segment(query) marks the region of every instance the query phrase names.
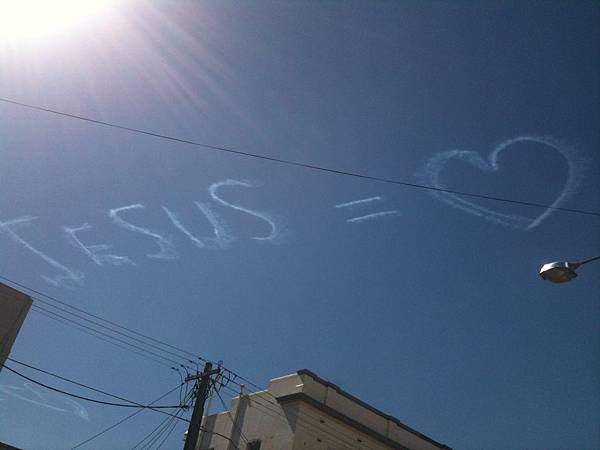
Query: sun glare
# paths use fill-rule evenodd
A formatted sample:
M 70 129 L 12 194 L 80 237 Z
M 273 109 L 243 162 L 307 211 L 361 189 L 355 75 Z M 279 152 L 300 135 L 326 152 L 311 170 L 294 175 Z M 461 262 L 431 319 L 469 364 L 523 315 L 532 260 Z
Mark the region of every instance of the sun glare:
M 69 28 L 106 10 L 113 1 L 109 0 L 0 0 L 0 40 L 21 40 L 46 37 L 53 34 L 64 32 Z

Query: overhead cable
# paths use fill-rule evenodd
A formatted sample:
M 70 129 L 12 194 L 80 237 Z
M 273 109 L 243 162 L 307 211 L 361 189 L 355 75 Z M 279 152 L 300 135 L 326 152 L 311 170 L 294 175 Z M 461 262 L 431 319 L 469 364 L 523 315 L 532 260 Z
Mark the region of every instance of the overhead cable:
M 157 450 L 161 448 L 166 441 L 173 432 L 175 429 L 178 423 L 177 421 L 173 420 L 170 428 L 166 433 L 161 441 L 157 446 Z
M 82 313 L 118 327 L 127 330 L 156 342 L 159 342 L 169 347 L 190 355 L 195 356 L 194 354 L 146 335 L 142 334 L 96 315 L 62 301 L 31 288 L 23 284 L 19 283 L 0 275 L 1 279 L 51 300 Z M 240 384 L 237 379 L 241 380 L 258 390 L 266 392 L 267 396 L 273 397 L 273 401 L 263 397 L 265 402 L 273 406 L 279 406 L 277 402 L 277 398 L 266 389 L 256 383 L 234 371 L 224 366 L 221 367 L 224 372 L 224 378 L 227 382 L 220 382 L 221 386 L 226 386 L 226 383 L 231 382 L 239 386 Z M 52 314 L 66 321 L 65 326 L 70 321 L 80 327 L 89 328 L 86 325 L 78 323 L 56 313 L 48 311 Z M 42 313 L 41 307 L 34 304 L 33 309 L 41 309 L 38 312 Z M 119 338 L 110 335 L 110 339 L 120 340 Z M 92 332 L 104 334 L 99 329 Z M 188 367 L 181 365 L 179 366 L 187 371 Z M 144 352 L 151 352 L 147 349 L 143 349 Z M 130 347 L 135 344 L 127 343 Z M 170 368 L 174 370 L 178 370 L 174 367 Z M 35 297 L 38 301 L 41 299 Z M 271 409 L 265 405 L 266 408 Z
M 31 310 L 61 324 L 78 330 L 124 350 L 138 355 L 154 362 L 174 370 L 178 370 L 161 360 L 152 357 L 140 351 L 135 350 L 127 346 L 112 341 L 113 338 L 106 338 L 94 331 L 88 330 L 75 322 L 70 322 L 66 320 L 66 318 L 56 315 L 56 317 L 46 312 L 35 305 L 33 305 Z
M 183 356 L 177 354 L 172 351 L 167 350 L 157 345 L 143 340 L 139 338 L 128 334 L 97 322 L 93 320 L 89 319 L 71 311 L 65 308 L 60 307 L 38 297 L 32 297 L 33 300 L 43 303 L 61 311 L 65 313 L 78 318 L 86 322 L 94 324 L 94 325 L 112 332 L 125 337 L 132 340 L 143 344 L 157 350 L 175 357 L 184 359 L 187 362 L 189 362 L 189 358 L 181 357 Z
M 129 403 L 122 403 L 108 402 L 78 395 L 47 385 L 24 375 L 12 368 L 11 368 L 4 364 L 4 368 L 33 383 L 54 391 L 83 400 L 106 405 L 111 406 L 140 408 L 156 410 L 161 409 L 173 409 L 182 405 L 160 406 L 155 406 L 145 405 L 128 399 L 87 385 L 67 378 L 57 374 L 36 367 L 26 363 L 21 362 L 10 357 L 6 357 L 6 359 L 20 365 L 70 383 L 102 394 Z
M 192 353 L 146 335 L 142 334 L 104 318 L 81 309 L 31 288 L 21 283 L 19 283 L 0 275 L 0 279 L 4 280 L 15 285 L 44 297 L 60 304 L 107 323 L 112 324 L 120 328 L 149 339 L 155 342 L 159 342 L 164 345 L 190 355 L 196 356 Z M 220 383 L 222 387 L 226 387 L 226 383 L 231 382 L 239 386 L 240 384 L 237 379 L 241 380 L 261 391 L 264 391 L 268 396 L 274 399 L 263 398 L 264 401 L 272 406 L 278 407 L 277 398 L 266 389 L 256 383 L 234 371 L 222 365 L 225 382 Z M 90 328 L 85 325 L 74 321 L 55 312 L 48 311 L 48 313 L 58 317 L 50 317 L 67 321 L 66 325 L 71 323 L 79 327 Z M 43 307 L 34 304 L 33 307 L 34 310 L 38 309 L 41 314 Z M 89 330 L 104 335 L 106 335 L 101 330 Z M 112 336 L 106 336 L 111 339 L 120 340 L 119 338 Z M 188 367 L 181 365 L 179 366 L 187 371 Z M 264 405 L 264 407 L 273 412 L 272 408 Z M 149 350 L 141 349 L 145 352 L 154 353 Z M 136 347 L 131 343 L 126 343 L 127 345 Z M 174 370 L 178 370 L 174 367 L 169 367 Z M 37 302 L 41 299 L 35 297 Z M 207 361 L 206 359 L 201 358 L 202 360 Z
M 20 283 L 12 280 L 4 276 L 0 275 L 0 279 L 33 293 L 71 309 L 79 312 L 126 331 L 149 340 L 153 342 L 164 346 L 205 362 L 209 362 L 208 360 L 199 355 L 180 348 L 158 339 L 152 337 L 110 320 L 104 318 L 74 306 L 68 303 Z
M 104 332 L 74 321 L 70 319 L 60 315 L 54 312 L 41 307 L 34 304 L 35 308 L 46 313 L 54 316 L 59 317 L 68 322 L 75 324 L 79 327 L 86 329 L 91 330 L 96 333 L 110 338 L 139 350 L 145 352 L 154 356 L 170 362 L 173 364 L 178 365 L 180 362 L 164 356 L 150 350 L 148 350 L 142 347 Z
M 235 421 L 230 412 L 217 387 L 215 385 L 214 387 L 214 391 L 216 394 L 223 408 L 232 424 L 232 427 L 237 430 L 244 441 L 245 441 L 247 445 L 249 442 L 247 438 L 243 432 L 241 428 Z
M 130 450 L 142 449 L 147 448 L 151 448 L 152 444 L 158 440 L 162 435 L 169 427 L 175 419 L 172 417 L 167 417 L 141 439 L 138 443 L 133 446 Z M 179 409 L 173 413 L 177 415 L 183 410 Z
M 145 410 L 141 408 L 126 416 L 114 424 L 106 428 L 72 447 L 70 450 L 74 450 L 88 443 L 104 434 L 120 425 Z M 176 387 L 170 390 L 156 399 L 149 403 L 150 406 L 161 400 L 173 392 L 180 388 L 180 386 L 176 386 Z
M 335 445 L 344 448 L 349 448 L 360 450 L 373 450 L 363 442 L 360 446 L 350 442 L 348 436 L 340 430 L 332 427 L 327 424 L 320 423 L 320 425 L 311 423 L 298 412 L 294 415 L 289 411 L 285 413 L 281 411 L 282 406 L 278 403 L 272 403 L 264 397 L 258 398 L 256 395 L 251 398 L 252 406 L 262 410 L 263 414 L 276 419 L 280 419 L 284 423 L 289 424 L 291 415 L 294 417 L 296 426 L 302 428 L 310 434 L 316 437 L 320 436 L 327 436 L 329 440 L 332 440 Z M 227 386 L 221 386 L 233 394 L 239 394 L 233 389 Z M 275 408 L 266 405 L 266 403 L 272 404 Z M 259 393 L 264 393 L 264 390 Z M 315 417 L 315 422 L 318 420 Z
M 162 421 L 160 422 L 158 426 L 157 426 L 142 438 L 142 440 L 140 441 L 131 448 L 131 450 L 135 450 L 139 447 L 143 449 L 144 448 L 150 448 L 152 444 L 156 441 L 173 422 L 177 423 L 173 417 L 167 417 Z M 174 415 L 178 415 L 185 410 L 181 408 L 174 411 Z M 186 406 L 188 401 L 192 399 L 191 395 L 183 401 Z
M 212 150 L 293 166 L 324 172 L 401 186 L 453 194 L 531 207 L 548 209 L 585 215 L 600 216 L 600 212 L 560 207 L 553 205 L 519 200 L 455 190 L 381 177 L 373 176 L 361 173 L 326 167 L 308 163 L 247 152 L 226 147 L 207 144 L 191 140 L 126 126 L 110 122 L 103 121 L 80 115 L 71 114 L 57 110 L 0 97 L 0 101 L 9 104 L 79 120 L 103 126 L 185 144 Z
M 210 362 L 210 360 L 181 348 L 160 340 L 139 332 L 110 320 L 89 312 L 81 308 L 72 305 L 40 291 L 1 275 L 0 280 L 1 280 L 37 295 L 33 297 L 36 301 L 42 300 L 38 296 L 59 304 L 65 307 L 81 313 L 93 318 L 154 342 L 205 362 Z M 225 366 L 221 366 L 223 370 L 232 376 L 224 376 L 229 380 L 239 378 L 255 388 L 261 390 L 265 390 L 262 387 Z M 70 323 L 75 323 L 80 327 L 88 329 L 86 325 L 78 323 L 66 317 L 55 312 L 47 312 L 62 319 Z M 191 367 L 182 364 L 178 365 L 186 370 Z M 143 348 L 143 351 L 155 355 L 152 351 Z M 106 334 L 98 330 L 92 331 L 102 335 Z M 34 304 L 35 308 L 42 310 L 42 307 Z M 110 339 L 118 340 L 120 339 L 110 335 Z M 126 344 L 133 347 L 135 345 L 127 342 Z M 162 355 L 160 359 L 166 359 Z M 178 370 L 172 366 L 171 369 Z M 193 361 L 186 360 L 188 363 Z M 55 308 L 59 307 L 51 305 Z M 184 356 L 180 358 L 186 359 Z

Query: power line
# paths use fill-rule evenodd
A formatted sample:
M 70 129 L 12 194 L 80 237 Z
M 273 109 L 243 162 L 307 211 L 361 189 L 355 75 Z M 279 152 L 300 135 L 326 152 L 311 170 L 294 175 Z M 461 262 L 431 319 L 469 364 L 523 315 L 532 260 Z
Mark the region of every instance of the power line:
M 262 398 L 262 400 L 278 408 L 281 407 L 280 406 L 276 397 L 266 389 L 228 368 L 221 366 L 222 370 L 229 374 L 229 376 L 225 375 L 227 379 L 225 383 L 221 383 L 221 386 L 226 387 L 227 382 L 232 382 L 239 386 L 240 384 L 235 380 L 238 379 L 243 380 L 255 388 L 266 393 L 266 395 L 271 397 L 276 401 L 274 402 L 266 398 Z M 86 314 L 108 323 L 113 323 L 113 322 L 85 311 L 79 308 L 73 307 L 65 302 L 50 297 L 52 300 Z M 115 326 L 119 327 L 148 338 L 154 341 L 160 342 L 181 352 L 190 353 L 171 345 L 164 343 L 148 336 L 141 334 L 115 323 Z M 0 278 L 26 289 L 48 298 L 48 296 L 38 291 L 36 291 L 24 285 L 8 279 L 0 275 Z M 287 420 L 279 411 L 274 410 L 255 399 L 254 401 L 265 409 L 278 415 L 282 419 Z M 343 441 L 342 437 L 337 437 L 335 434 L 331 435 L 331 431 L 336 432 L 333 430 L 328 432 L 319 428 L 319 431 L 330 435 L 335 439 Z M 203 429 L 203 431 L 217 435 L 229 440 L 230 440 L 227 436 L 221 435 L 218 433 Z M 48 313 L 56 315 L 67 321 L 71 320 L 49 310 Z M 72 321 L 76 326 L 86 327 L 86 326 L 73 321 Z M 305 422 L 300 418 L 296 418 L 300 423 Z M 44 309 L 34 304 L 34 308 Z M 112 339 L 119 339 L 113 336 L 108 336 Z M 98 329 L 93 332 L 102 333 Z M 144 351 L 153 353 L 146 349 L 143 349 Z M 309 427 L 312 428 L 312 425 L 304 425 Z M 39 298 L 35 297 L 36 301 L 40 300 Z M 171 369 L 177 370 L 173 366 Z M 127 343 L 129 345 L 133 345 L 135 344 Z M 52 306 L 56 308 L 56 306 L 51 305 Z M 156 356 L 162 356 L 161 354 Z M 328 428 L 325 424 L 326 429 Z
M 115 322 L 91 313 L 44 293 L 0 275 L 0 279 L 33 293 L 66 307 L 84 314 L 128 332 L 169 348 L 192 357 L 200 359 L 202 361 L 207 362 L 208 360 L 203 357 L 160 340 L 139 332 Z M 180 358 L 185 359 L 185 358 L 180 356 Z M 187 362 L 191 362 L 188 359 Z
M 174 421 L 173 422 L 170 429 L 162 440 L 157 446 L 157 450 L 161 448 L 162 446 L 166 441 L 172 433 L 176 427 L 178 422 Z
M 255 391 L 249 390 L 249 394 L 263 393 L 274 399 L 274 401 L 264 397 L 252 399 L 252 402 L 266 410 L 271 411 L 287 421 L 287 417 L 278 410 L 281 406 L 278 398 L 267 389 L 260 386 L 245 378 L 240 375 L 233 373 L 235 377 L 231 382 L 236 385 L 241 387 L 242 385 L 236 381 L 236 378 L 245 381 L 259 391 Z M 315 429 L 320 432 L 327 434 L 331 437 L 342 442 L 343 445 L 348 445 L 345 440 L 347 437 L 334 428 L 326 424 L 322 424 L 323 428 L 312 424 L 301 417 L 299 413 L 296 415 L 296 419 L 299 425 L 303 424 L 306 429 Z M 260 402 L 260 399 L 278 409 L 271 408 Z M 233 389 L 225 385 L 223 387 L 231 392 L 236 393 Z M 354 444 L 350 444 L 356 448 L 360 448 Z
M 70 450 L 74 450 L 88 443 L 104 434 L 120 425 L 145 410 L 141 408 L 126 416 L 114 424 L 106 428 L 87 439 L 73 446 Z M 180 388 L 180 386 L 177 386 L 148 404 L 151 405 L 161 400 L 176 390 Z
M 131 450 L 135 450 L 139 447 L 143 448 L 147 447 L 149 448 L 155 440 L 159 439 L 162 434 L 175 420 L 173 417 L 166 417 L 163 421 L 142 438 L 143 439 L 133 446 Z M 180 408 L 174 412 L 176 416 L 183 412 L 184 408 Z M 187 395 L 184 403 L 187 406 L 188 401 L 192 398 L 191 394 L 188 399 Z M 144 442 L 149 439 L 148 443 Z M 152 436 L 156 433 L 156 436 L 152 437 Z
M 0 279 L 15 286 L 38 295 L 46 299 L 106 323 L 167 347 L 178 351 L 183 354 L 195 357 L 205 362 L 209 360 L 188 351 L 124 326 L 95 314 L 89 312 L 30 287 L 1 275 Z M 116 337 L 108 335 L 102 331 L 91 328 L 86 325 L 78 323 L 74 320 L 68 318 L 55 312 L 44 310 L 41 306 L 33 304 L 34 310 L 39 309 L 37 312 L 42 313 L 58 321 L 62 320 L 67 322 L 66 325 L 81 327 L 83 332 L 87 332 L 86 330 L 105 336 L 111 339 L 123 342 L 122 340 Z M 222 366 L 221 368 L 235 378 L 243 380 L 252 386 L 258 389 L 263 390 L 260 386 L 232 370 Z M 126 345 L 137 348 L 147 353 L 154 355 L 155 353 L 147 349 L 140 348 L 134 344 L 128 342 L 124 342 Z M 55 308 L 60 308 L 34 296 L 36 302 L 42 301 Z M 140 353 L 131 349 L 127 349 L 113 342 L 112 344 L 132 352 L 139 354 Z M 188 367 L 179 365 L 187 371 Z M 177 368 L 168 366 L 173 370 L 177 370 Z M 166 358 L 161 355 L 156 355 L 164 359 Z M 149 356 L 141 355 L 149 358 Z
M 93 331 L 93 332 L 110 338 L 129 346 L 170 362 L 176 365 L 180 364 L 178 361 L 171 359 L 159 354 L 117 337 L 112 336 L 109 334 L 85 325 L 76 322 L 66 317 L 52 311 L 46 309 L 37 305 L 33 305 L 37 310 L 45 312 L 47 314 L 59 317 L 60 318 L 69 323 L 73 323 L 79 327 Z
M 40 310 L 38 312 L 56 316 L 61 320 L 66 321 L 65 325 L 69 325 L 78 327 L 82 327 L 85 329 L 80 330 L 85 332 L 86 328 L 95 333 L 99 333 L 100 334 L 124 343 L 133 347 L 157 356 L 159 357 L 166 358 L 161 355 L 155 353 L 151 351 L 140 347 L 136 345 L 122 340 L 118 338 L 105 333 L 99 330 L 94 329 L 69 318 L 63 316 L 56 312 L 47 310 L 38 305 L 33 304 L 33 310 Z M 273 406 L 278 408 L 277 398 L 266 389 L 263 388 L 257 384 L 239 374 L 238 373 L 224 367 L 221 368 L 228 373 L 233 377 L 227 379 L 227 383 L 230 381 L 237 385 L 240 383 L 234 380 L 238 379 L 242 380 L 250 385 L 259 390 L 264 392 L 275 400 L 275 402 L 266 398 L 261 399 L 267 403 Z M 283 419 L 285 419 L 278 411 L 271 408 L 265 405 L 260 402 L 256 401 L 257 403 L 265 409 L 279 416 Z M 104 321 L 108 323 L 112 323 L 111 322 L 98 316 L 96 316 L 78 308 L 71 307 L 83 313 Z M 21 287 L 30 290 L 34 293 L 34 290 L 24 285 L 9 280 L 4 277 L 0 276 L 0 279 L 4 279 Z M 57 299 L 52 299 L 62 304 L 69 307 L 71 306 Z M 35 291 L 39 295 L 46 296 L 43 293 Z M 37 301 L 41 300 L 36 297 L 33 298 Z M 55 308 L 59 308 L 54 305 L 49 305 Z M 176 370 L 173 366 L 170 368 Z M 67 311 L 61 308 L 60 310 Z M 133 351 L 133 350 L 125 348 L 128 350 Z M 167 358 L 167 360 L 173 361 Z M 222 436 L 226 439 L 227 437 Z M 77 315 L 76 315 L 78 317 L 82 317 Z M 51 318 L 55 317 L 49 316 Z M 138 351 L 134 353 L 139 353 Z M 340 437 L 336 439 L 341 439 Z M 220 384 L 223 386 L 223 383 Z M 111 331 L 110 329 L 107 330 Z
M 112 397 L 132 403 L 129 405 L 100 401 L 86 397 L 80 396 L 63 391 L 44 384 L 36 381 L 19 373 L 12 369 L 7 367 L 8 370 L 34 383 L 42 386 L 48 389 L 52 390 L 84 400 L 114 406 L 137 407 L 141 410 L 146 409 L 144 408 L 155 410 L 169 416 L 172 420 L 176 420 L 172 417 L 176 416 L 160 410 L 159 408 L 168 409 L 172 409 L 176 408 L 175 406 L 153 407 L 150 405 L 143 405 L 121 397 L 115 396 L 114 395 L 68 379 L 55 374 L 18 361 L 11 358 L 6 358 L 16 363 L 41 372 L 60 379 L 95 391 Z M 234 381 L 238 378 L 247 382 L 251 385 L 259 389 L 263 392 L 272 397 L 277 401 L 277 398 L 267 390 L 263 388 L 244 377 L 229 369 L 221 367 L 234 378 L 228 377 L 225 383 L 221 383 L 221 387 L 224 387 L 231 391 L 236 392 L 226 386 L 226 384 L 230 381 L 239 386 L 239 382 Z M 261 406 L 262 408 L 275 414 L 283 420 L 288 420 L 278 411 L 270 408 L 262 403 L 257 399 L 253 399 L 254 403 Z M 51 311 L 46 310 L 41 307 L 34 304 L 33 308 L 40 309 L 39 313 L 43 311 L 57 316 L 67 321 L 71 320 Z M 202 427 L 202 431 L 220 436 L 233 443 L 233 442 L 229 437 L 210 430 L 208 430 Z M 325 430 L 318 428 L 318 431 L 329 435 L 333 438 L 343 442 L 345 441 L 341 438 Z M 309 429 L 313 429 L 313 426 L 309 424 L 305 425 L 303 420 L 299 417 L 297 417 L 298 424 L 303 426 L 303 428 Z M 263 398 L 264 401 L 279 408 L 279 404 L 269 400 L 267 398 Z M 222 398 L 218 392 L 217 393 L 225 409 L 227 409 Z M 73 325 L 85 327 L 86 326 L 73 321 Z M 15 283 L 16 284 L 29 289 L 26 286 Z M 91 329 L 95 332 L 100 333 L 100 331 Z M 108 335 L 112 339 L 118 339 L 109 335 Z M 82 310 L 83 313 L 90 314 Z M 72 324 L 66 323 L 64 325 L 70 325 Z M 168 429 L 168 424 L 164 429 Z M 100 320 L 106 320 L 99 317 Z M 0 278 L 5 279 L 4 277 L 0 276 Z M 173 366 L 171 369 L 176 370 Z M 247 440 L 244 435 L 244 440 Z M 358 448 L 355 444 L 354 447 Z M 240 429 L 240 433 L 243 434 L 241 431 Z M 126 343 L 132 345 L 134 344 Z M 64 303 L 59 301 L 57 302 Z M 48 316 L 52 318 L 54 317 Z
M 159 407 L 153 407 L 152 405 L 181 387 L 181 386 L 177 386 L 150 403 L 146 407 L 142 407 L 120 420 L 116 423 L 106 428 L 100 432 L 71 448 L 73 450 L 80 447 L 94 439 L 111 430 L 140 413 L 147 409 L 153 410 Z M 188 420 L 177 416 L 182 412 L 184 412 L 184 408 L 180 406 L 178 407 L 169 407 L 172 409 L 177 408 L 177 412 L 174 414 L 167 413 L 159 409 L 155 411 L 157 412 L 168 415 L 167 419 L 171 419 L 175 422 L 177 420 L 189 422 Z M 231 442 L 237 450 L 240 450 L 230 438 L 223 434 L 201 427 L 202 431 L 209 434 L 213 434 L 221 437 Z M 185 401 L 181 404 L 187 407 L 187 403 L 192 397 L 192 391 L 185 395 Z M 164 440 L 159 446 L 163 444 Z
M 288 421 L 288 417 L 278 409 L 282 407 L 278 398 L 267 389 L 263 388 L 240 376 L 235 376 L 255 386 L 260 391 L 253 391 L 249 390 L 249 394 L 263 394 L 267 395 L 251 399 L 252 404 L 262 408 L 263 410 L 271 412 L 283 420 Z M 356 448 L 370 448 L 363 442 L 360 447 L 353 443 L 346 442 L 347 437 L 344 433 L 327 424 L 321 423 L 322 427 L 316 424 L 312 424 L 297 413 L 295 417 L 299 426 L 302 426 L 307 429 L 323 433 L 342 442 L 343 446 L 350 445 Z M 226 384 L 221 384 L 221 387 L 225 388 L 231 393 L 242 396 L 237 392 Z M 238 386 L 243 386 L 234 379 L 229 379 L 230 382 Z M 268 406 L 265 403 L 272 405 L 275 409 Z M 273 401 L 265 397 L 270 397 L 275 400 Z
M 172 409 L 177 407 L 175 406 L 154 406 L 144 405 L 132 402 L 134 404 L 126 404 L 122 403 L 108 402 L 74 394 L 45 384 L 33 379 L 11 368 L 5 364 L 3 367 L 18 376 L 44 388 L 75 398 L 86 401 L 110 406 L 149 409 L 155 410 L 162 409 Z M 171 414 L 160 411 L 165 414 Z M 106 394 L 111 396 L 110 394 Z
M 179 363 L 174 360 L 164 357 L 163 356 L 145 349 L 136 345 L 103 332 L 94 329 L 78 323 L 56 313 L 45 309 L 40 307 L 36 305 L 33 305 L 33 310 L 37 312 L 42 312 L 47 315 L 52 315 L 62 319 L 62 320 L 66 321 L 65 325 L 72 323 L 72 326 L 82 327 L 83 329 L 81 331 L 89 330 L 100 335 L 106 336 L 117 341 L 153 355 L 159 357 L 176 365 Z
M 89 312 L 35 289 L 1 275 L 0 279 L 15 286 L 38 295 L 46 299 L 103 322 L 127 331 L 131 333 L 162 345 L 168 348 L 179 351 L 180 353 L 195 357 L 205 362 L 210 361 L 193 353 L 160 340 L 136 331 L 95 314 Z M 113 336 L 107 335 L 101 331 L 93 329 L 61 315 L 55 312 L 45 310 L 46 314 L 50 314 L 75 325 L 121 342 L 123 341 Z M 244 381 L 256 389 L 268 391 L 234 371 L 223 366 L 220 367 L 234 378 L 238 378 Z M 38 297 L 33 297 L 37 302 L 41 301 L 48 304 L 53 307 L 58 309 L 57 305 L 52 305 Z M 125 341 L 125 344 L 139 349 L 136 345 Z M 43 307 L 33 304 L 34 308 L 42 311 Z M 141 349 L 143 351 L 155 355 L 153 352 L 146 349 Z M 186 370 L 190 367 L 179 364 Z M 170 360 L 161 355 L 156 355 L 164 359 Z M 177 370 L 175 367 L 169 367 L 172 369 Z M 193 361 L 186 360 L 188 363 Z M 180 357 L 182 360 L 186 357 Z
M 296 426 L 303 428 L 310 434 L 315 436 L 319 433 L 327 437 L 337 445 L 341 445 L 343 449 L 349 446 L 356 449 L 371 449 L 364 443 L 360 446 L 354 443 L 348 442 L 349 438 L 341 431 L 324 424 L 323 427 L 311 423 L 304 418 L 297 412 L 294 417 L 296 421 Z M 280 411 L 281 405 L 270 401 L 264 398 L 251 398 L 251 404 L 257 408 L 262 409 L 263 413 L 270 417 L 277 419 L 281 419 L 284 423 L 289 423 L 289 417 L 284 413 Z M 234 394 L 239 395 L 235 390 L 227 386 L 222 386 L 227 390 Z M 278 409 L 274 409 L 261 402 L 261 400 L 271 404 Z
M 223 399 L 216 386 L 214 386 L 214 390 L 219 399 L 220 402 L 226 413 L 232 424 L 233 428 L 237 429 L 237 430 L 244 441 L 248 444 L 249 442 L 247 438 L 240 427 L 238 425 L 233 418 L 229 409 L 225 403 Z
M 136 450 L 138 447 L 143 448 L 150 448 L 153 443 L 158 439 L 171 424 L 175 419 L 171 417 L 167 417 L 162 421 L 154 428 L 147 434 L 136 444 L 130 450 Z M 179 409 L 173 414 L 178 415 L 183 409 Z M 146 443 L 147 439 L 149 441 Z
M 28 287 L 22 284 L 9 279 L 0 275 L 0 279 L 7 281 L 22 288 L 30 291 L 70 308 L 97 319 L 133 333 L 144 337 L 156 342 L 159 342 L 164 345 L 177 350 L 194 356 L 195 355 L 179 348 L 142 334 L 96 315 L 89 313 L 83 309 L 72 306 L 67 303 Z M 75 326 L 84 328 L 84 333 L 86 328 L 93 332 L 100 334 L 124 343 L 125 344 L 173 362 L 175 362 L 163 356 L 125 341 L 113 336 L 111 336 L 99 330 L 96 330 L 85 325 L 63 316 L 55 312 L 46 310 L 40 306 L 33 304 L 34 311 L 38 309 L 40 313 L 44 312 L 46 315 L 50 314 L 67 322 L 65 325 Z M 227 380 L 228 383 L 230 381 L 239 386 L 239 382 L 234 380 L 238 379 L 242 380 L 257 389 L 264 392 L 275 400 L 275 402 L 266 398 L 261 399 L 273 406 L 278 407 L 277 398 L 266 389 L 253 382 L 247 378 L 228 368 L 222 367 L 225 372 L 230 374 L 230 376 Z M 256 402 L 264 408 L 278 415 L 283 419 L 285 419 L 280 413 L 259 402 Z M 60 308 L 46 302 L 44 302 L 55 308 Z M 34 297 L 35 301 L 40 301 L 41 299 Z M 226 439 L 230 439 L 225 436 L 220 435 Z M 169 368 L 176 370 L 173 366 Z M 60 310 L 67 311 L 62 308 L 61 307 Z M 107 329 L 110 331 L 117 331 L 115 330 Z M 210 432 L 217 435 L 219 433 Z M 130 351 L 134 350 L 125 348 Z M 222 382 L 221 386 L 225 386 Z M 181 366 L 185 369 L 187 367 Z M 202 430 L 207 432 L 207 430 Z
M 130 403 L 128 404 L 106 402 L 76 395 L 61 390 L 44 384 L 30 378 L 4 365 L 5 368 L 23 378 L 34 383 L 55 391 L 84 400 L 108 405 L 110 406 L 147 408 L 152 409 L 171 409 L 176 408 L 181 405 L 171 406 L 158 406 L 150 407 L 110 393 L 70 379 L 54 373 L 17 360 L 6 355 L 7 360 L 28 368 L 45 374 L 61 380 L 90 390 L 123 401 Z
M 154 358 L 146 354 L 128 347 L 112 341 L 93 332 L 85 329 L 75 322 L 71 323 L 57 314 L 58 318 L 51 315 L 35 305 L 32 305 L 32 311 L 33 311 L 61 324 L 78 330 L 117 347 L 129 352 L 134 353 L 149 360 L 153 361 L 158 364 L 168 367 L 173 370 L 178 370 L 158 359 Z
M 324 172 L 401 186 L 466 196 L 470 197 L 539 208 L 555 210 L 585 215 L 600 216 L 600 212 L 560 207 L 546 204 L 518 200 L 469 192 L 455 190 L 409 182 L 394 179 L 379 177 L 306 163 L 247 152 L 225 147 L 212 145 L 176 137 L 99 120 L 84 116 L 72 114 L 52 109 L 0 97 L 0 101 L 13 105 L 62 116 L 112 128 L 194 146 L 241 156 Z
M 162 436 L 163 438 L 162 440 L 156 447 L 158 450 L 162 445 L 168 438 L 178 423 L 174 419 L 170 419 L 170 423 L 167 423 L 163 429 L 152 439 L 152 441 L 147 444 L 147 448 L 151 448 L 152 445 L 157 443 Z M 180 413 L 184 410 L 180 410 L 179 413 Z
M 171 351 L 163 349 L 157 345 L 147 342 L 141 339 L 127 334 L 121 331 L 112 328 L 102 324 L 90 319 L 84 317 L 68 310 L 55 305 L 49 302 L 37 297 L 32 297 L 35 301 L 41 302 L 61 311 L 65 313 L 78 318 L 86 322 L 91 323 L 97 326 L 115 333 L 137 342 L 141 343 L 157 350 L 175 357 L 183 359 L 187 362 L 190 362 L 189 359 L 183 357 Z

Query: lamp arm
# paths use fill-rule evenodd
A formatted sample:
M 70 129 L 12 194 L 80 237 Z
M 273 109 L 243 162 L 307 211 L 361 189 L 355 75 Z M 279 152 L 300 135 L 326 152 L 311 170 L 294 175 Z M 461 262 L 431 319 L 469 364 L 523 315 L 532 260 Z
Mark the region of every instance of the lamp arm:
M 600 259 L 600 256 L 596 256 L 580 262 L 576 263 L 579 266 L 593 261 L 598 260 Z

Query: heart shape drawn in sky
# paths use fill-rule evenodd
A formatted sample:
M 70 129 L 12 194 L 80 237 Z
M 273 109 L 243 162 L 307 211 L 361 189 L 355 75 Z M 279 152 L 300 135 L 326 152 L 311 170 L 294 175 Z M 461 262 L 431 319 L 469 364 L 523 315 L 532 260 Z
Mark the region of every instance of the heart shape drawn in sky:
M 514 144 L 525 142 L 537 143 L 548 146 L 563 156 L 568 166 L 568 178 L 561 192 L 549 207 L 545 209 L 536 217 L 528 217 L 501 213 L 477 204 L 454 193 L 441 191 L 431 191 L 432 195 L 452 207 L 457 208 L 495 223 L 523 230 L 530 230 L 542 223 L 551 213 L 573 194 L 579 185 L 583 175 L 582 167 L 573 149 L 553 137 L 540 136 L 521 136 L 501 142 L 492 150 L 486 160 L 477 152 L 461 150 L 452 150 L 436 154 L 427 161 L 423 171 L 420 176 L 427 185 L 442 189 L 447 188 L 440 182 L 440 175 L 446 165 L 450 160 L 457 159 L 468 163 L 487 173 L 495 172 L 499 169 L 498 160 L 500 154 Z M 526 197 L 516 199 L 526 201 Z

